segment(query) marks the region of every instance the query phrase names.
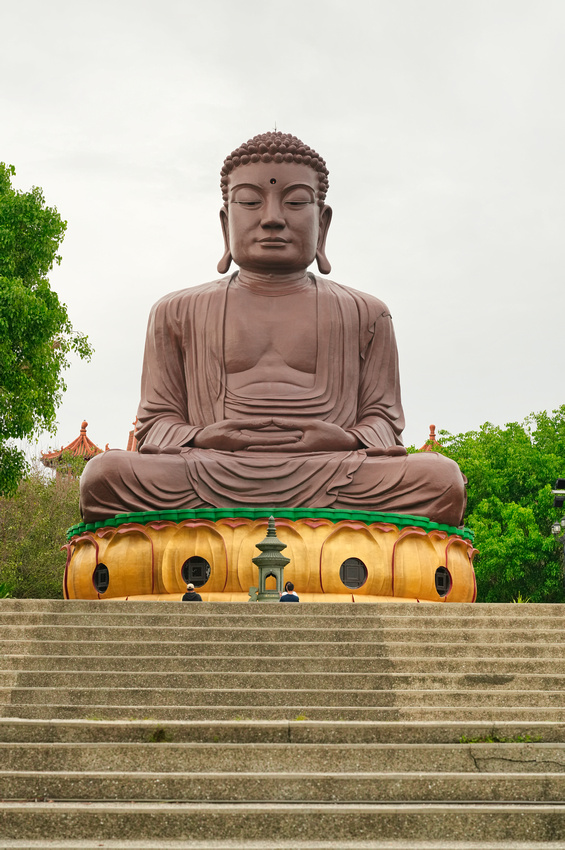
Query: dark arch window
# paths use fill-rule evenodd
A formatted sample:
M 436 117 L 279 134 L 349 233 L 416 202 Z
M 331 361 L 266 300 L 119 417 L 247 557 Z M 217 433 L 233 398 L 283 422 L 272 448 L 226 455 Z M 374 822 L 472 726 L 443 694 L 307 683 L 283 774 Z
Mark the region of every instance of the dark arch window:
M 450 574 L 446 567 L 440 566 L 435 573 L 435 584 L 436 590 L 439 596 L 443 597 L 447 595 L 451 589 L 452 583 L 451 575 Z
M 341 564 L 340 571 L 340 578 L 344 585 L 352 589 L 356 589 L 360 587 L 366 582 L 368 575 L 367 569 L 363 561 L 358 558 L 353 557 L 347 559 Z
M 209 579 L 211 572 L 211 568 L 209 562 L 205 559 L 199 556 L 194 556 L 189 558 L 183 563 L 181 571 L 183 580 L 186 584 L 191 583 L 198 587 L 203 586 Z
M 96 566 L 92 576 L 94 586 L 98 593 L 104 593 L 107 589 L 109 585 L 109 572 L 107 567 L 102 563 L 98 563 Z

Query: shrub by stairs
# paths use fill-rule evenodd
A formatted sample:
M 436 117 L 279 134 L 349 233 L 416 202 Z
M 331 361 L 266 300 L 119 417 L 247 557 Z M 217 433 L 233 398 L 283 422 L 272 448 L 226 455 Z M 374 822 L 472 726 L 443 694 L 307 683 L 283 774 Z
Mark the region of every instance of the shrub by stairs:
M 565 605 L 317 604 L 174 603 L 1 600 L 0 605 L 0 848 L 253 848 L 437 850 L 565 848 Z

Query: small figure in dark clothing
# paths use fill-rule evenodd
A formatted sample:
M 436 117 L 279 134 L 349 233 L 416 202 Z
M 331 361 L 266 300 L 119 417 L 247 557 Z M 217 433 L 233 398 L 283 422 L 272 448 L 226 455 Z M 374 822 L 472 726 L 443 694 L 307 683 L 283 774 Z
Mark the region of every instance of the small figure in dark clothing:
M 280 602 L 299 602 L 299 598 L 294 589 L 294 584 L 288 580 L 285 585 L 285 592 L 280 594 Z
M 196 593 L 194 584 L 190 583 L 187 586 L 187 592 L 183 596 L 181 601 L 196 602 L 202 602 L 202 598 L 200 594 Z

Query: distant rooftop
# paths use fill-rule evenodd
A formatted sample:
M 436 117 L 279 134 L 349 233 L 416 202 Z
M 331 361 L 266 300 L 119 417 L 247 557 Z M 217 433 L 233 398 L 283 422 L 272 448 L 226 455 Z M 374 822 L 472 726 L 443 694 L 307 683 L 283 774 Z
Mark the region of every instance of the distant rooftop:
M 440 445 L 436 438 L 435 427 L 434 423 L 429 425 L 430 430 L 429 437 L 425 444 L 418 451 L 427 452 L 431 452 L 435 451 L 435 447 Z
M 41 452 L 41 462 L 47 467 L 58 469 L 63 453 L 69 453 L 71 456 L 84 458 L 88 461 L 93 457 L 103 452 L 103 450 L 96 446 L 88 437 L 86 431 L 88 425 L 88 421 L 83 421 L 80 430 L 79 436 L 68 445 L 60 447 L 61 449 L 46 453 Z
M 127 448 L 126 451 L 137 451 L 137 440 L 135 434 L 138 419 L 137 415 L 133 423 L 134 428 L 129 432 Z

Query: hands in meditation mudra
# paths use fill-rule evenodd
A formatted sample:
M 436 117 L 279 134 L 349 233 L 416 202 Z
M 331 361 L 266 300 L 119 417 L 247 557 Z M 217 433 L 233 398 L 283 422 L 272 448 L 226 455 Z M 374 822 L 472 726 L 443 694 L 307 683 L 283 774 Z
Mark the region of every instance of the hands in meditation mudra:
M 324 248 L 332 213 L 325 201 L 329 175 L 323 159 L 294 136 L 275 132 L 250 139 L 225 160 L 221 180 L 224 202 L 220 215 L 226 251 L 217 267 L 223 278 L 164 296 L 152 309 L 148 325 L 137 428 L 138 452 L 111 450 L 89 461 L 81 480 L 81 506 L 85 522 L 99 521 L 124 512 L 235 506 L 329 508 L 415 514 L 455 526 L 462 524 L 465 501 L 464 479 L 456 463 L 434 452 L 407 455 L 400 439 L 404 423 L 400 394 L 397 353 L 390 312 L 379 299 L 308 272 L 315 258 L 321 275 L 331 272 Z M 233 259 L 240 271 L 228 274 Z

